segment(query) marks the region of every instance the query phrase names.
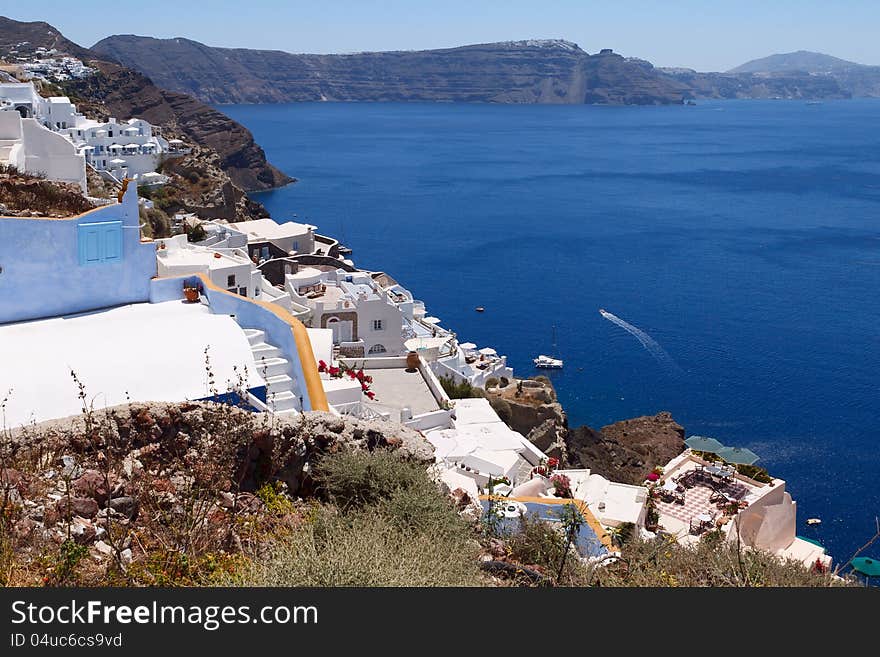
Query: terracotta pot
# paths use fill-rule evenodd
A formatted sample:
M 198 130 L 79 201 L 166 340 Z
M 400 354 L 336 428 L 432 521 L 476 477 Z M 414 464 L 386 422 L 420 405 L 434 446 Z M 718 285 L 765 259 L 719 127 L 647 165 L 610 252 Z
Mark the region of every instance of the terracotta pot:
M 185 297 L 188 302 L 195 302 L 199 300 L 199 293 L 198 288 L 188 287 L 184 289 L 184 293 Z
M 407 355 L 406 360 L 406 365 L 407 369 L 417 369 L 420 363 L 420 358 L 418 353 L 414 351 L 410 351 Z

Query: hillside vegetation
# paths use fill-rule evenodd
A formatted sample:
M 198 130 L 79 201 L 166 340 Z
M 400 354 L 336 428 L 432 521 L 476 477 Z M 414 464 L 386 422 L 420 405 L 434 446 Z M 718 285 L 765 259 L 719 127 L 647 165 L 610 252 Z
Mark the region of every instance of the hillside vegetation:
M 95 412 L 85 405 L 82 416 L 0 433 L 0 584 L 8 586 L 188 586 L 192 585 L 341 586 L 822 586 L 847 583 L 762 553 L 742 552 L 710 535 L 695 548 L 684 548 L 663 537 L 644 543 L 622 528 L 612 539 L 622 546 L 622 557 L 590 565 L 573 556 L 565 527 L 528 518 L 513 532 L 502 531 L 460 488 L 452 491 L 436 483 L 427 470 L 433 459 L 431 446 L 416 432 L 393 423 L 356 421 L 319 413 L 283 420 L 217 403 L 179 404 L 131 404 Z

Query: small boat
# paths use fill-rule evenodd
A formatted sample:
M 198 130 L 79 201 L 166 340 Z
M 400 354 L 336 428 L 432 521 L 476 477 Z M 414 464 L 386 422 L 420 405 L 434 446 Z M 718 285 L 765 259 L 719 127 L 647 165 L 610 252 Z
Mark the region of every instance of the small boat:
M 561 369 L 563 366 L 563 360 L 542 354 L 532 360 L 535 366 L 535 367 L 545 369 Z M 556 344 L 556 337 L 555 324 L 553 327 L 553 346 L 555 352 Z
M 479 306 L 475 308 L 476 312 L 484 312 L 485 308 L 481 306 Z
M 532 361 L 536 367 L 546 369 L 561 369 L 563 366 L 563 360 L 554 358 L 544 355 L 540 355 Z
M 817 525 L 821 523 L 821 519 L 817 518 L 810 518 L 805 521 L 809 525 Z

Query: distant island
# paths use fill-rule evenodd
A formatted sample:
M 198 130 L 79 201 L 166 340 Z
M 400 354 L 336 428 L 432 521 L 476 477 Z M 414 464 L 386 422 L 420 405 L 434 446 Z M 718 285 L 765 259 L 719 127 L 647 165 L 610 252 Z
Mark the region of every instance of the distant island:
M 219 104 L 317 101 L 470 102 L 565 104 L 682 104 L 700 98 L 772 98 L 825 99 L 880 96 L 880 67 L 861 65 L 819 53 L 803 51 L 776 55 L 752 61 L 726 72 L 701 72 L 686 68 L 659 68 L 638 57 L 624 57 L 606 47 L 591 55 L 573 42 L 558 39 L 509 41 L 435 50 L 375 52 L 324 55 L 213 47 L 184 38 L 164 39 L 130 35 L 108 36 L 93 46 L 92 51 L 146 75 L 161 88 L 194 96 L 205 103 Z

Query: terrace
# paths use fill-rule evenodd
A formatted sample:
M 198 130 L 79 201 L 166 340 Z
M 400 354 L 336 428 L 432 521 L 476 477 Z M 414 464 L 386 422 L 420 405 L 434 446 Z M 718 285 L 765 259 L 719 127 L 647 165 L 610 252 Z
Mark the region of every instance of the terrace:
M 708 463 L 687 450 L 668 465 L 663 477 L 652 485 L 650 493 L 659 516 L 659 524 L 667 531 L 686 541 L 693 540 L 706 531 L 727 525 L 742 510 L 760 501 L 769 493 L 775 490 L 774 485 L 781 480 L 768 484 L 763 484 L 737 473 L 734 468 Z

